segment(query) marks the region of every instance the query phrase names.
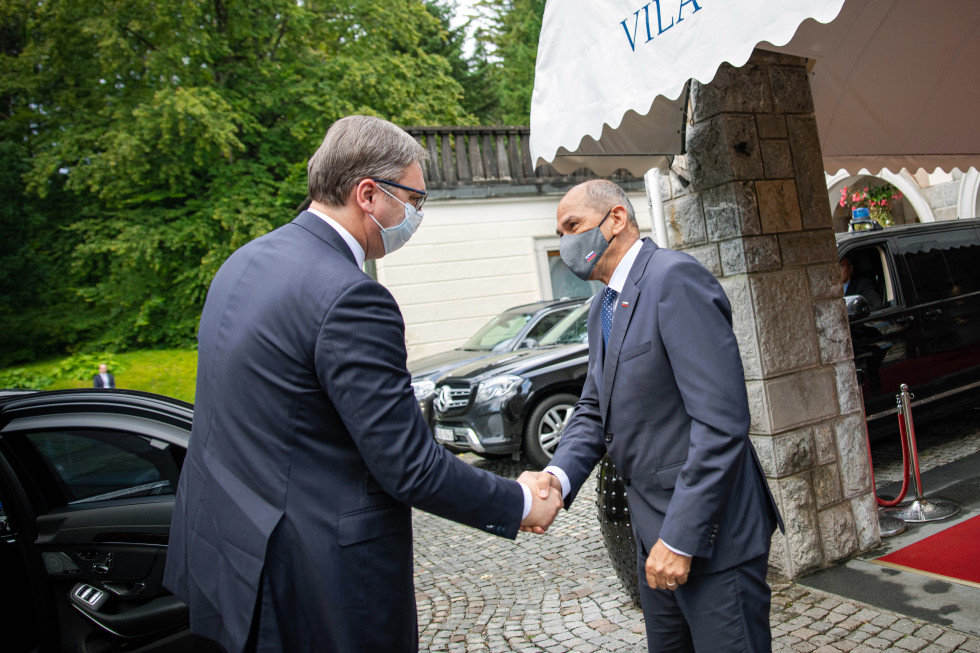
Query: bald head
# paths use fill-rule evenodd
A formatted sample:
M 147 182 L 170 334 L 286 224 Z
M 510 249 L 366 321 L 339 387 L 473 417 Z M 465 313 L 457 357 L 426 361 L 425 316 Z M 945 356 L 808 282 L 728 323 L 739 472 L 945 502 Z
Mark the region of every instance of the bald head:
M 584 182 L 573 189 L 580 188 L 584 190 L 584 201 L 587 206 L 603 213 L 611 207 L 621 204 L 626 210 L 628 220 L 639 234 L 639 230 L 635 215 L 635 211 L 628 197 L 621 187 L 611 181 L 598 179 Z

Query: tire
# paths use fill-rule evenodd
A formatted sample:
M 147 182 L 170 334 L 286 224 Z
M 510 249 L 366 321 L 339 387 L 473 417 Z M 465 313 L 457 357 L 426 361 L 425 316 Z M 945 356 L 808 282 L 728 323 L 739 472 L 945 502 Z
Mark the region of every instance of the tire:
M 549 464 L 560 440 L 564 428 L 570 418 L 578 397 L 568 393 L 558 393 L 545 398 L 535 406 L 525 425 L 522 452 L 526 461 L 539 468 L 543 468 Z

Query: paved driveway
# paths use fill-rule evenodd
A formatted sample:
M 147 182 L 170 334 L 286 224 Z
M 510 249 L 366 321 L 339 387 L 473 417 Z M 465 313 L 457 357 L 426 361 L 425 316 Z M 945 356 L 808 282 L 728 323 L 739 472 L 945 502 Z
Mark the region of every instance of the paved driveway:
M 520 534 L 514 543 L 416 511 L 414 515 L 415 531 L 416 587 L 421 651 L 570 651 L 585 653 L 593 651 L 646 652 L 642 614 L 623 590 L 606 556 L 596 516 L 594 481 L 589 481 L 570 511 L 563 511 L 546 536 Z M 856 651 L 980 651 L 980 640 L 952 630 L 790 583 L 774 584 L 772 619 L 775 651 Z M 975 429 L 947 445 L 939 444 L 928 460 L 942 463 L 964 451 L 975 451 L 980 437 Z M 510 461 L 487 461 L 465 454 L 466 462 L 514 479 L 526 466 Z

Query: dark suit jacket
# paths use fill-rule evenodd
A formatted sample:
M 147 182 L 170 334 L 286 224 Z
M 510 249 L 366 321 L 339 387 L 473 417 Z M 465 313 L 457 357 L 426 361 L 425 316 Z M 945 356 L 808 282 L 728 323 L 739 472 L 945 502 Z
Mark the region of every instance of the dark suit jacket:
M 101 375 L 97 373 L 93 377 L 93 388 L 115 388 L 115 382 L 114 377 L 112 373 L 107 373 L 108 381 L 108 385 L 104 385 Z
M 304 211 L 293 222 L 242 247 L 225 262 L 210 287 L 200 325 L 196 404 L 191 438 L 178 489 L 164 583 L 190 607 L 191 631 L 219 641 L 228 651 L 241 651 L 249 635 L 256 603 L 265 597 L 257 626 L 259 639 L 293 651 L 409 651 L 418 648 L 413 578 L 411 506 L 511 539 L 517 535 L 524 499 L 518 484 L 464 464 L 435 443 L 414 398 L 407 369 L 403 319 L 390 293 L 360 270 L 343 238 L 317 216 Z
M 844 286 L 844 296 L 859 295 L 864 296 L 868 303 L 870 310 L 878 310 L 882 305 L 882 301 L 875 288 L 874 282 L 869 278 L 862 276 L 852 276 L 851 280 Z
M 599 316 L 601 293 L 594 299 L 589 318 L 590 364 L 584 391 L 551 463 L 567 473 L 572 489 L 566 500 L 568 505 L 599 459 L 607 451 L 625 482 L 636 543 L 644 558 L 658 538 L 692 556 L 692 573 L 723 570 L 766 553 L 779 515 L 748 435 L 749 412 L 741 360 L 732 328 L 729 301 L 715 278 L 690 255 L 658 247 L 645 239 L 618 302 L 606 352 L 604 348 Z

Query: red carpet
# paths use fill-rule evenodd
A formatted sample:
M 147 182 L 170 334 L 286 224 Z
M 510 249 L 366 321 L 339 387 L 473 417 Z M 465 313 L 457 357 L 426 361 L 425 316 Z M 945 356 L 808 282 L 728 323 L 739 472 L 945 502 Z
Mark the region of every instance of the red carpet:
M 943 579 L 949 581 L 980 588 L 980 555 L 978 555 L 978 542 L 980 542 L 980 517 L 979 515 L 875 560 L 876 564 Z

